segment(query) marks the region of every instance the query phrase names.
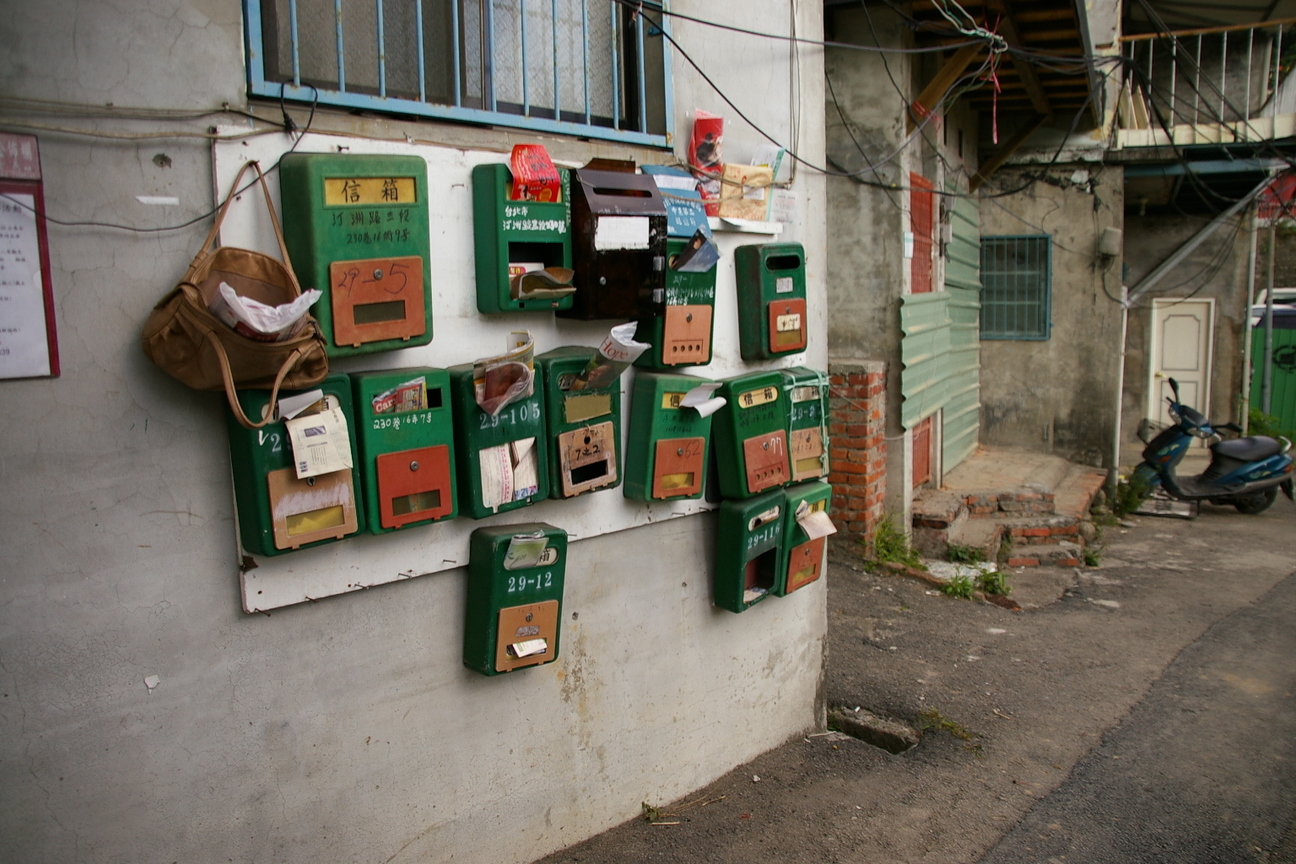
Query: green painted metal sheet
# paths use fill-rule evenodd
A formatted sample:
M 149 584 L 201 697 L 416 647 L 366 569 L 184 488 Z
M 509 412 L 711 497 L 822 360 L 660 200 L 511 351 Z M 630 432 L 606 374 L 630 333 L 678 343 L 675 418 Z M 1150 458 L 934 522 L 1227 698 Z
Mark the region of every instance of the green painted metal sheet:
M 980 415 L 979 386 L 979 282 L 980 240 L 976 207 L 968 199 L 957 199 L 952 213 L 953 237 L 947 248 L 945 291 L 904 296 L 901 308 L 902 346 L 902 423 L 907 429 L 944 407 L 942 435 L 942 461 L 947 472 L 977 447 Z
M 1277 418 L 1279 430 L 1286 434 L 1296 431 L 1296 329 L 1274 327 L 1273 334 L 1274 363 L 1272 369 L 1270 406 L 1269 414 Z M 1251 408 L 1260 409 L 1262 400 L 1265 332 L 1262 325 L 1253 330 L 1252 336 L 1253 344 L 1252 354 L 1253 372 L 1251 387 Z

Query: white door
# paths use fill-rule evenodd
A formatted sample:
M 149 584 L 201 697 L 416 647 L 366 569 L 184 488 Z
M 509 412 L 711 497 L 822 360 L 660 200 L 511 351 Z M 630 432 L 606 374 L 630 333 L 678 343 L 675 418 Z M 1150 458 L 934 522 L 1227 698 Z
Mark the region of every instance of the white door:
M 1148 417 L 1167 425 L 1172 423 L 1167 411 L 1166 397 L 1172 395 L 1168 378 L 1174 378 L 1179 384 L 1181 401 L 1209 416 L 1209 410 L 1214 301 L 1210 299 L 1194 300 L 1176 300 L 1172 298 L 1161 298 L 1153 300 L 1153 322 Z

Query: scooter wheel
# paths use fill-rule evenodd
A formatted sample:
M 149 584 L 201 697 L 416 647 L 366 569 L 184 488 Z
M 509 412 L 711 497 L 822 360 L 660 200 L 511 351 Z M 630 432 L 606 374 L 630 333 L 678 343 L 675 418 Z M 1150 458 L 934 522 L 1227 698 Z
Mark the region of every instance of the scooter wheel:
M 1275 486 L 1266 489 L 1250 493 L 1244 496 L 1238 496 L 1233 499 L 1233 504 L 1240 513 L 1248 515 L 1258 514 L 1266 510 L 1275 502 L 1279 489 Z

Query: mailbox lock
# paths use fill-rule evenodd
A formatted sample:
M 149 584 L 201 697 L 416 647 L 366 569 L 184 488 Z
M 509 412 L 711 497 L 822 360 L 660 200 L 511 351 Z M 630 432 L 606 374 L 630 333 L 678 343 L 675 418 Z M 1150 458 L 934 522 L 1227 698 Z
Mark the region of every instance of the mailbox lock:
M 525 617 L 525 620 L 530 623 L 533 619 L 533 613 L 527 613 Z
M 693 314 L 689 312 L 686 316 L 686 321 L 687 323 L 691 323 L 693 319 Z
M 418 461 L 411 461 L 409 466 L 411 471 L 418 471 L 420 467 Z
M 770 445 L 770 443 L 767 439 L 762 445 L 763 449 L 768 450 Z
M 316 477 L 311 477 L 306 480 L 307 485 L 312 487 L 316 485 Z
M 373 276 L 375 280 L 382 280 L 383 276 L 383 272 L 381 268 L 376 268 L 373 272 Z
M 681 446 L 681 448 L 677 448 L 677 455 L 679 456 L 683 456 L 684 452 L 684 450 Z
M 599 280 L 599 284 L 602 285 L 606 285 L 607 281 L 606 277 L 602 276 L 600 276 Z

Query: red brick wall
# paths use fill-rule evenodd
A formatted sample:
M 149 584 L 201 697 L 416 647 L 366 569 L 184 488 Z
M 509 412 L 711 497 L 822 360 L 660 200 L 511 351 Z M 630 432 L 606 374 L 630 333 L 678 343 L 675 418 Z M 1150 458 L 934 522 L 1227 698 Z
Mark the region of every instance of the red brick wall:
M 885 427 L 886 385 L 885 364 L 880 362 L 830 363 L 830 481 L 834 490 L 832 517 L 840 532 L 869 541 L 884 514 L 883 503 L 885 491 L 886 451 Z

